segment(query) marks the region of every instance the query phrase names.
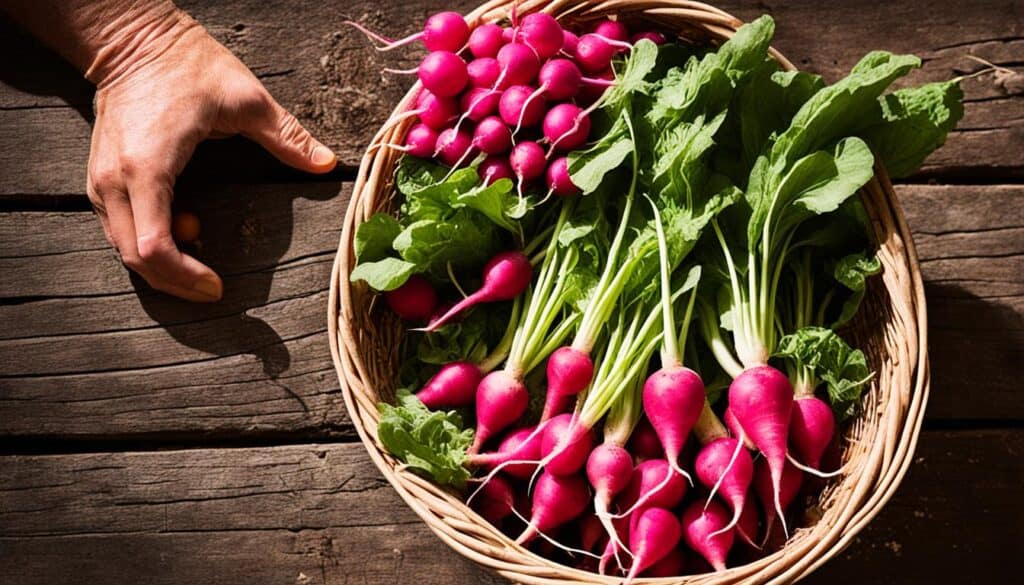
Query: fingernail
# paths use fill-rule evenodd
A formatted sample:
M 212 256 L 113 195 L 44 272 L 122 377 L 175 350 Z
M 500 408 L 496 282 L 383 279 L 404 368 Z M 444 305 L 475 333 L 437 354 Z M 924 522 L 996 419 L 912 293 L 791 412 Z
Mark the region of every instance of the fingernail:
M 212 278 L 204 278 L 194 283 L 193 290 L 203 295 L 215 300 L 220 299 L 222 295 L 222 285 L 218 279 Z
M 313 151 L 311 159 L 314 164 L 318 166 L 324 166 L 335 163 L 336 157 L 334 153 L 325 146 L 319 144 Z

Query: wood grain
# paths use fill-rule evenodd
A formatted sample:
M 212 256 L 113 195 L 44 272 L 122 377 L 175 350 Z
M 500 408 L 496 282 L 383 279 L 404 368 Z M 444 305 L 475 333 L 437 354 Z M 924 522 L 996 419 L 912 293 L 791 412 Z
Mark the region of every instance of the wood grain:
M 1014 0 L 968 0 L 953 11 L 923 0 L 910 0 L 880 4 L 867 0 L 833 3 L 825 13 L 814 0 L 750 4 L 731 0 L 718 4 L 747 20 L 767 11 L 778 21 L 777 46 L 800 66 L 836 80 L 867 51 L 880 48 L 922 55 L 925 67 L 911 78 L 916 81 L 935 80 L 979 72 L 985 66 L 968 58 L 969 54 L 1007 68 L 964 80 L 967 108 L 964 122 L 923 169 L 921 177 L 1024 178 L 1024 163 L 1019 154 L 1024 135 L 1024 68 L 1019 57 L 1024 46 L 1024 9 Z M 337 151 L 344 166 L 355 167 L 365 145 L 409 84 L 408 78 L 379 75 L 385 64 L 398 68 L 415 67 L 419 49 L 377 55 L 357 32 L 341 23 L 349 17 L 396 37 L 415 31 L 427 14 L 443 6 L 436 1 L 420 0 L 399 3 L 302 1 L 287 3 L 256 0 L 225 1 L 180 3 L 260 76 L 271 92 L 315 134 Z M 91 93 L 67 64 L 0 22 L 0 47 L 9 58 L 0 63 L 0 198 L 80 193 L 84 184 L 90 134 Z M 224 181 L 298 180 L 301 174 L 289 171 L 253 146 L 240 147 L 238 140 L 229 145 L 207 145 L 186 171 L 185 176 Z M 442 7 L 466 10 L 476 3 L 462 0 Z
M 125 582 L 231 584 L 240 582 L 321 584 L 326 583 L 464 583 L 499 582 L 496 577 L 461 559 L 433 536 L 379 475 L 358 443 L 265 448 L 7 457 L 0 481 L 0 581 L 13 585 L 62 583 L 72 573 L 77 584 L 107 583 L 113 573 Z M 1024 477 L 1019 457 L 1024 449 L 1024 433 L 1018 430 L 960 433 L 926 432 L 915 464 L 897 496 L 844 555 L 805 582 L 813 584 L 844 583 L 930 584 L 956 574 L 959 583 L 999 582 L 1015 550 L 1022 513 L 1010 505 Z M 969 475 L 973 488 L 965 495 L 962 484 Z

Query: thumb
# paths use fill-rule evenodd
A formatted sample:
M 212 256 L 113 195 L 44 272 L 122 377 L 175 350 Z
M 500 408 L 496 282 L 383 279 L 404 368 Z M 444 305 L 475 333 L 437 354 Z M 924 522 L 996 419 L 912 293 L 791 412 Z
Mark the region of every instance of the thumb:
M 299 122 L 296 118 L 273 99 L 268 97 L 264 110 L 256 118 L 244 134 L 255 141 L 285 164 L 300 170 L 315 173 L 327 173 L 336 166 L 337 160 L 336 155 L 327 147 L 315 139 Z

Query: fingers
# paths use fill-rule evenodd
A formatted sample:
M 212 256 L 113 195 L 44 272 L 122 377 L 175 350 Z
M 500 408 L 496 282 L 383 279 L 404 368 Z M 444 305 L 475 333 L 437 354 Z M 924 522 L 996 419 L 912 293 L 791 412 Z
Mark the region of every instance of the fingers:
M 293 115 L 280 106 L 268 93 L 261 102 L 261 106 L 242 133 L 255 141 L 284 163 L 300 170 L 316 173 L 328 172 L 336 166 L 337 160 L 335 154 L 327 147 L 312 137 Z

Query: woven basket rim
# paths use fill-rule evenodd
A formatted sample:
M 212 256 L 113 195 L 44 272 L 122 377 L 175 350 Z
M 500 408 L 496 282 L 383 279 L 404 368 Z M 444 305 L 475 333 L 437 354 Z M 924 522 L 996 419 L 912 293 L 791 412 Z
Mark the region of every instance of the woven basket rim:
M 916 250 L 902 209 L 885 170 L 877 163 L 875 176 L 860 194 L 872 218 L 883 261 L 882 281 L 889 301 L 890 322 L 897 321 L 896 340 L 884 339 L 886 363 L 900 383 L 896 389 L 872 385 L 870 396 L 878 440 L 872 440 L 869 448 L 851 444 L 843 454 L 858 463 L 837 483 L 835 501 L 823 511 L 823 518 L 812 526 L 798 529 L 783 549 L 754 562 L 717 573 L 661 579 L 637 579 L 636 583 L 790 583 L 807 575 L 842 551 L 891 498 L 913 460 L 929 392 L 926 303 Z M 533 584 L 562 583 L 620 583 L 621 579 L 602 576 L 561 565 L 520 547 L 490 525 L 449 492 L 402 468 L 376 443 L 377 393 L 370 383 L 370 367 L 359 353 L 361 331 L 355 330 L 354 297 L 367 292 L 350 283 L 348 276 L 354 263 L 352 244 L 355 228 L 376 208 L 378 191 L 387 188 L 395 157 L 372 145 L 395 141 L 408 127 L 388 122 L 381 128 L 364 154 L 346 214 L 332 273 L 327 310 L 329 343 L 344 402 L 359 436 L 376 466 L 410 507 L 441 540 L 466 557 L 514 581 Z M 539 10 L 583 21 L 612 13 L 659 22 L 669 19 L 718 40 L 728 37 L 743 22 L 708 4 L 679 0 L 557 0 L 550 2 L 527 0 L 517 3 L 520 15 Z M 498 20 L 508 13 L 512 0 L 490 0 L 466 16 L 471 24 Z M 415 84 L 395 108 L 392 118 L 408 109 L 421 85 Z M 785 69 L 795 69 L 791 63 L 773 48 L 772 54 Z M 859 427 L 869 413 L 867 407 L 852 427 Z M 837 517 L 826 516 L 843 504 Z

